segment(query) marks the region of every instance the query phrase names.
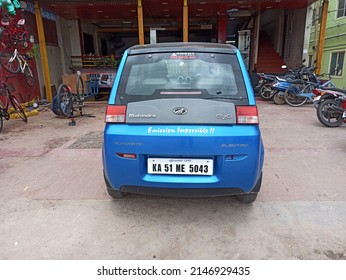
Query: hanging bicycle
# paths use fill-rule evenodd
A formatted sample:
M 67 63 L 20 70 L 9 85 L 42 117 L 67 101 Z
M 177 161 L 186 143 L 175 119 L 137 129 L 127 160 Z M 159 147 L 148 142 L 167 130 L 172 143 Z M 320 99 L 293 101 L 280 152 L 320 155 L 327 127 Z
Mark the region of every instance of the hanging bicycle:
M 14 74 L 19 73 L 23 73 L 27 84 L 32 87 L 35 83 L 36 81 L 33 70 L 28 63 L 26 58 L 22 55 L 19 53 L 17 48 L 16 47 L 13 53 L 12 53 L 8 51 L 4 51 L 0 53 L 0 63 L 4 68 L 6 70 L 9 72 Z
M 0 22 L 1 23 L 0 32 L 0 39 L 1 43 L 4 47 L 9 48 L 14 45 L 19 45 L 23 48 L 26 48 L 28 45 L 28 41 L 29 37 L 28 33 L 24 28 L 25 23 L 25 19 L 19 19 L 16 23 L 12 23 L 13 19 L 9 17 L 5 16 L 4 15 Z

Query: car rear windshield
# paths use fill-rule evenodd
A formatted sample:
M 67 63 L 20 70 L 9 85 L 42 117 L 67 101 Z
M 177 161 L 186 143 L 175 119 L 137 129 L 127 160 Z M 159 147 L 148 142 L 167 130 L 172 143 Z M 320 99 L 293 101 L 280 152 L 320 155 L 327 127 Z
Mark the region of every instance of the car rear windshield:
M 211 99 L 242 104 L 247 104 L 248 97 L 239 63 L 235 54 L 204 53 L 202 52 L 168 52 L 166 53 L 159 53 L 132 55 L 128 57 L 121 77 L 116 97 L 116 104 L 126 104 L 130 102 L 167 98 L 194 98 Z

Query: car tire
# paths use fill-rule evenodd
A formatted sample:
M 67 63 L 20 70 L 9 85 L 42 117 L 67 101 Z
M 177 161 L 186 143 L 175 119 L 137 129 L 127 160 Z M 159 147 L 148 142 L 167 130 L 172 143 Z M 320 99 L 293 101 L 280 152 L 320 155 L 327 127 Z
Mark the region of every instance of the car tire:
M 104 171 L 103 173 L 104 175 L 104 179 L 107 187 L 107 191 L 109 195 L 110 196 L 115 199 L 117 199 L 125 197 L 128 194 L 123 192 L 122 192 L 115 189 L 111 187 L 111 186 L 105 175 Z
M 237 196 L 237 199 L 241 202 L 246 204 L 250 204 L 254 202 L 257 198 L 258 193 L 261 187 L 262 179 L 262 172 L 255 186 L 251 192 L 252 193 L 247 193 L 240 195 Z
M 114 189 L 112 188 L 108 188 L 107 186 L 107 191 L 110 196 L 115 199 L 117 199 L 125 197 L 128 194 Z

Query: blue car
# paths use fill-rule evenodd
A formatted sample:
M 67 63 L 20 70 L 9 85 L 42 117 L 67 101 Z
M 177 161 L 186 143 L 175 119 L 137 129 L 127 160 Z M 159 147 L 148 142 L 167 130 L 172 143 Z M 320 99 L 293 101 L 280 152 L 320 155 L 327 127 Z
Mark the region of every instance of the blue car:
M 229 45 L 210 43 L 163 43 L 130 47 L 123 55 L 109 99 L 105 117 L 103 156 L 104 177 L 109 195 L 114 198 L 120 198 L 130 193 L 166 196 L 191 197 L 234 196 L 244 203 L 254 203 L 261 186 L 264 150 L 259 127 L 258 113 L 252 87 L 239 50 Z

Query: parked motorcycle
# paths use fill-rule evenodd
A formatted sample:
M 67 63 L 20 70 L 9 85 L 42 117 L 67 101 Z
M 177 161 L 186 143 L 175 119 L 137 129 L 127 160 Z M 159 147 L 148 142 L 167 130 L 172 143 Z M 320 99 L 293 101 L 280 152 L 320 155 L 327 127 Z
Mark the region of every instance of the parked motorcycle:
M 315 68 L 312 67 L 308 68 L 306 67 L 301 70 L 300 75 L 301 76 L 294 80 L 291 79 L 283 80 L 278 79 L 278 82 L 273 85 L 272 88 L 273 90 L 277 91 L 273 98 L 275 104 L 281 105 L 287 103 L 291 106 L 296 107 L 303 106 L 308 100 L 312 102 L 315 95 L 319 95 L 319 92 L 313 92 L 313 89 L 318 88 L 335 87 L 331 80 L 325 81 L 321 80 L 321 76 L 316 75 L 314 72 Z
M 270 75 L 264 73 L 260 73 L 258 74 L 261 78 L 262 83 L 258 91 L 259 91 L 260 97 L 265 100 L 271 100 L 275 94 L 277 92 L 272 88 L 274 84 L 278 82 L 278 80 L 284 81 L 287 79 L 294 79 L 298 76 L 298 72 L 292 71 L 288 73 L 290 74 L 285 74 L 284 76 L 280 76 Z
M 286 72 L 286 73 L 280 76 L 262 73 L 258 73 L 259 78 L 259 82 L 257 88 L 261 98 L 265 100 L 271 100 L 277 91 L 272 90 L 272 86 L 280 79 L 286 80 L 287 79 L 296 79 L 300 77 L 302 68 L 305 68 L 304 61 L 305 63 L 305 59 L 304 59 L 299 67 L 293 70 L 291 69 Z M 286 65 L 282 65 L 282 69 L 286 69 Z
M 313 91 L 320 91 L 321 95 L 315 98 L 314 103 L 315 107 L 317 107 L 317 116 L 319 121 L 324 125 L 328 127 L 336 127 L 340 126 L 344 123 L 346 123 L 346 90 L 335 88 L 329 88 L 327 89 L 316 89 Z

